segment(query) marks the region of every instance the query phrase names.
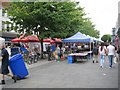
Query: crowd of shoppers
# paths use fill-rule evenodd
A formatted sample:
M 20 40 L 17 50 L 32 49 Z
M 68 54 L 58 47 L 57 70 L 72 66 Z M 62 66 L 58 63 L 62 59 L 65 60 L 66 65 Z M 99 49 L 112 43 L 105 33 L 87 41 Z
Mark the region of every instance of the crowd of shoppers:
M 60 58 L 61 60 L 63 56 L 64 57 L 65 48 L 63 47 L 61 47 L 61 49 L 59 44 L 55 45 L 57 46 L 53 48 L 53 45 L 48 44 L 47 51 L 48 57 L 48 61 L 51 61 L 52 60 L 60 62 Z

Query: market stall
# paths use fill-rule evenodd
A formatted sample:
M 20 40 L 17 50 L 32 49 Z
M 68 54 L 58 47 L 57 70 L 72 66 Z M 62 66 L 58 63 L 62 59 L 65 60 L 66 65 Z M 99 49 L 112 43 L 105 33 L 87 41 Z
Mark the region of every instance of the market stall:
M 93 39 L 87 36 L 82 34 L 82 33 L 79 32 L 74 35 L 68 38 L 64 39 L 63 38 L 63 42 L 70 42 L 77 43 L 75 42 L 87 43 L 85 42 L 89 43 L 90 47 L 89 46 L 90 50 L 89 52 L 91 52 L 90 55 L 89 54 L 88 52 L 87 55 L 83 53 L 86 51 L 83 50 L 82 54 L 78 54 L 77 57 L 79 55 L 80 56 L 85 55 L 83 56 L 88 57 L 88 54 L 90 58 L 91 58 L 91 53 L 92 53 L 91 50 L 91 42 L 93 42 Z M 69 56 L 73 57 L 72 56 L 76 57 L 76 54 L 73 53 L 73 55 L 69 54 L 68 57 L 71 57 Z M 68 58 L 68 59 L 69 59 L 70 58 Z

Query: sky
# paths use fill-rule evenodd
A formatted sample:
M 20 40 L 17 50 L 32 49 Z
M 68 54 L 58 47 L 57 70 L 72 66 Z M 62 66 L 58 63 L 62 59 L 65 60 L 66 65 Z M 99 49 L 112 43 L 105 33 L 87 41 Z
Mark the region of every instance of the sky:
M 116 24 L 118 16 L 118 1 L 120 1 L 120 0 L 76 0 L 74 1 L 78 1 L 80 2 L 80 6 L 84 7 L 85 12 L 87 15 L 87 17 L 91 18 L 91 22 L 92 21 L 95 26 L 96 24 L 95 28 L 100 31 L 100 37 L 101 37 L 106 34 L 112 34 L 112 28 L 116 26 Z

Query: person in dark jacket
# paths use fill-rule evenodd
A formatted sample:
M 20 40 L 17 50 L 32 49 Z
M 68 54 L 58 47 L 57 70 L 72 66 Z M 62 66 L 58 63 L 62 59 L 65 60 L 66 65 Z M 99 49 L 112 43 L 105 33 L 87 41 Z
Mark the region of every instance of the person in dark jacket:
M 48 57 L 48 61 L 51 61 L 50 57 L 51 59 L 51 52 L 52 54 L 51 50 L 52 52 L 51 45 L 49 43 L 47 49 Z
M 99 46 L 95 45 L 92 50 L 93 56 L 93 64 L 96 60 L 96 63 L 98 63 L 98 47 Z
M 9 62 L 9 56 L 8 52 L 5 48 L 5 45 L 2 45 L 1 52 L 1 61 L 2 61 L 0 73 L 2 74 L 2 77 L 1 84 L 5 84 L 5 75 L 10 76 L 14 81 L 15 83 L 17 79 L 17 76 L 16 76 L 9 74 L 9 68 L 8 70 Z
M 11 48 L 11 56 L 15 55 L 16 54 L 20 53 L 20 47 L 19 49 L 18 45 L 14 44 Z

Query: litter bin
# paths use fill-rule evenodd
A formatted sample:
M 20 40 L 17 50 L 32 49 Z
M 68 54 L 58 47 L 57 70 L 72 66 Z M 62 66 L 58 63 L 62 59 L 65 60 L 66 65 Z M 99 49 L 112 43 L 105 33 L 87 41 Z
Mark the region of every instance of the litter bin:
M 10 68 L 13 74 L 18 76 L 18 77 L 22 79 L 23 78 L 28 75 L 28 71 L 26 67 L 24 62 L 23 57 L 21 54 L 18 54 L 14 55 L 10 58 L 9 63 Z
M 68 56 L 68 64 L 72 64 L 73 62 L 73 60 L 72 56 Z

